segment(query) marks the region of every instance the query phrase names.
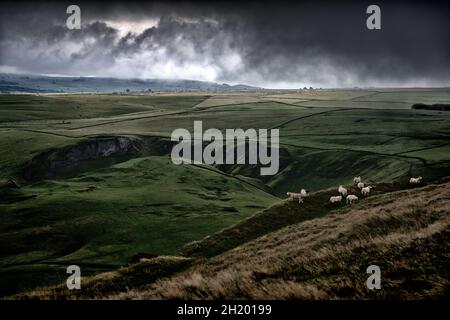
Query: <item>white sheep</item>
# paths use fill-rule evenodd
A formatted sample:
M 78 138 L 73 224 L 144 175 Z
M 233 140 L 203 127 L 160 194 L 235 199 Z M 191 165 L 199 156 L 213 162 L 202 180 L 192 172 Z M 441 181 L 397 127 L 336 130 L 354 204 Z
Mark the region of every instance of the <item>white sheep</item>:
M 293 200 L 298 199 L 299 205 L 301 202 L 302 204 L 304 200 L 303 199 L 301 193 L 297 193 L 287 192 L 287 195 Z
M 332 204 L 336 203 L 340 203 L 342 200 L 342 196 L 331 196 L 329 200 L 330 203 Z
M 347 190 L 348 189 L 344 188 L 341 184 L 338 189 L 338 191 L 342 196 L 346 196 L 347 194 Z
M 422 177 L 420 176 L 416 178 L 412 177 L 410 178 L 409 183 L 412 184 L 420 184 L 422 179 Z
M 355 176 L 353 179 L 354 184 L 358 184 L 358 183 L 362 182 L 362 180 L 361 176 Z
M 368 196 L 372 187 L 373 186 L 368 186 L 361 189 L 361 191 L 362 195 L 367 196 Z
M 301 189 L 300 193 L 302 197 L 308 197 L 308 191 L 307 193 L 306 189 Z
M 352 204 L 353 201 L 357 201 L 359 198 L 355 195 L 351 194 L 352 195 L 348 195 L 346 198 L 347 205 L 348 204 Z
M 363 182 L 359 182 L 357 185 L 358 188 L 361 189 L 364 187 L 364 183 Z

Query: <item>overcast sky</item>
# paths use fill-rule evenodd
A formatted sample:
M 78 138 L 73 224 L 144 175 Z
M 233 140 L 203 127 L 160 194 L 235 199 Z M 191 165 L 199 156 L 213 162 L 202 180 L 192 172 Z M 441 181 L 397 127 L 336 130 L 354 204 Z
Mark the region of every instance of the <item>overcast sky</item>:
M 332 2 L 219 2 L 167 3 L 141 2 L 87 3 L 78 1 L 34 4 L 14 1 L 2 5 L 0 9 L 0 73 L 15 73 L 132 78 L 178 78 L 253 85 L 277 88 L 296 88 L 306 86 L 322 87 L 385 86 L 450 86 L 450 26 L 449 5 L 444 2 L 383 2 L 345 1 L 340 4 Z M 366 25 L 366 7 L 371 4 L 380 4 L 382 30 L 367 30 Z M 80 30 L 69 30 L 66 26 L 66 7 L 71 4 L 80 4 L 82 25 Z

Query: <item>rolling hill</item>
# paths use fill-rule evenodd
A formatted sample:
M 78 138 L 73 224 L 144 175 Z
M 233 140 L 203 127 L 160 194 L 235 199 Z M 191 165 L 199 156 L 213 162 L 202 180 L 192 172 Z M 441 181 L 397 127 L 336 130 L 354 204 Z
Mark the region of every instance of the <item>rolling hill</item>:
M 129 92 L 176 91 L 232 91 L 257 89 L 257 88 L 245 85 L 232 85 L 201 81 L 191 80 L 146 79 L 127 79 L 88 77 L 45 76 L 5 74 L 0 74 L 0 93 L 71 93 L 90 92 L 101 93 L 124 92 Z
M 317 90 L 276 92 L 272 90 L 253 92 L 221 92 L 162 93 L 151 95 L 80 94 L 0 94 L 0 148 L 3 152 L 0 158 L 0 253 L 0 295 L 9 295 L 59 283 L 66 277 L 65 269 L 68 264 L 80 264 L 84 277 L 115 270 L 141 257 L 158 256 L 159 267 L 152 267 L 151 277 L 157 277 L 166 264 L 177 271 L 179 262 L 184 267 L 199 259 L 208 259 L 293 224 L 326 217 L 339 208 L 329 207 L 327 201 L 339 184 L 350 185 L 354 175 L 362 175 L 365 182 L 377 186 L 371 194 L 379 196 L 407 188 L 408 177 L 422 175 L 426 184 L 450 175 L 450 114 L 444 111 L 411 109 L 411 100 L 420 103 L 442 103 L 450 99 L 449 89 Z M 259 165 L 176 166 L 170 161 L 171 132 L 179 127 L 191 130 L 195 120 L 202 120 L 205 128 L 274 128 L 280 130 L 280 171 L 273 176 L 260 176 Z M 302 207 L 280 202 L 288 191 L 296 191 L 307 188 L 313 194 Z M 125 272 L 134 273 L 131 265 Z
M 48 287 L 11 297 L 23 299 L 35 298 L 46 299 L 76 298 L 91 299 L 306 299 L 405 299 L 448 298 L 450 291 L 450 272 L 448 268 L 450 227 L 450 182 L 448 178 L 417 188 L 395 185 L 383 185 L 380 189 L 397 191 L 382 192 L 364 199 L 353 205 L 334 208 L 322 203 L 332 191 L 313 192 L 305 201 L 305 207 L 285 200 L 246 220 L 260 219 L 260 223 L 241 223 L 195 243 L 197 253 L 182 250 L 178 256 L 164 256 L 147 259 L 112 272 L 85 279 L 83 290 L 76 293 L 67 291 L 64 286 Z M 367 290 L 366 285 L 366 268 L 372 264 L 381 268 L 381 290 Z M 225 233 L 242 234 L 240 240 L 224 249 L 221 235 Z M 283 227 L 273 228 L 272 224 L 283 214 L 292 218 Z M 312 208 L 320 202 L 329 214 L 312 216 Z M 210 246 L 223 249 L 211 254 Z M 259 233 L 255 238 L 244 236 Z M 227 241 L 234 241 L 230 236 Z

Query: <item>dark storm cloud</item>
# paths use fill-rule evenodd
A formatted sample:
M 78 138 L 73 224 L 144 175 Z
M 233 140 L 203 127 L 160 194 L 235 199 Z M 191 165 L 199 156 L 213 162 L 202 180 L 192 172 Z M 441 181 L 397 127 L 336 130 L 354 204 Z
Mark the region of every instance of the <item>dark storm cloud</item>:
M 285 3 L 281 2 L 247 3 L 114 3 L 105 4 L 80 3 L 83 25 L 81 30 L 68 30 L 65 25 L 67 3 L 29 4 L 8 4 L 1 10 L 0 51 L 0 71 L 23 72 L 46 74 L 86 75 L 128 77 L 188 78 L 236 83 L 241 82 L 263 86 L 292 87 L 307 85 L 322 86 L 403 86 L 450 85 L 450 53 L 448 5 L 444 3 L 416 2 L 378 3 L 382 11 L 382 30 L 370 31 L 365 27 L 367 16 L 364 12 L 370 3 Z

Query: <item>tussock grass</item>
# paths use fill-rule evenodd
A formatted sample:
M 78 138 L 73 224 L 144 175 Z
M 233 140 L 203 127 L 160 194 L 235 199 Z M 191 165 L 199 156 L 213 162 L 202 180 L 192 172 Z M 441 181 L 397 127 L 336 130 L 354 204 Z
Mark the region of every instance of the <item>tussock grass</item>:
M 294 216 L 299 214 L 300 206 L 288 201 L 281 202 L 233 227 L 206 238 L 197 244 L 204 248 L 209 245 L 216 246 L 216 251 L 193 251 L 199 257 L 162 257 L 146 259 L 115 272 L 102 274 L 89 279 L 83 284 L 87 287 L 77 296 L 60 287 L 46 288 L 12 297 L 16 299 L 64 299 L 69 298 L 94 299 L 409 299 L 448 298 L 450 286 L 450 271 L 448 267 L 450 230 L 450 182 L 446 180 L 435 184 L 389 192 L 388 188 L 395 189 L 403 186 L 383 184 L 378 187 L 379 193 L 364 199 L 353 205 L 328 210 L 328 214 L 312 219 L 295 221 Z M 366 288 L 366 268 L 373 263 L 381 268 L 382 289 L 373 291 Z M 281 220 L 291 218 L 293 223 L 273 230 L 267 228 L 257 237 L 256 232 L 263 218 L 269 219 L 268 224 L 274 223 L 279 215 Z M 241 243 L 222 251 L 225 237 L 237 236 L 240 232 L 252 236 Z M 311 195 L 305 202 L 316 197 L 322 200 L 333 190 L 324 190 Z M 210 240 L 215 239 L 219 244 Z
M 322 217 L 332 211 L 345 206 L 345 199 L 339 204 L 335 205 L 329 204 L 329 198 L 338 194 L 337 187 L 310 193 L 309 197 L 305 199 L 304 203 L 299 206 L 298 202 L 287 199 L 255 214 L 230 227 L 208 236 L 203 239 L 186 244 L 178 253 L 183 256 L 200 257 L 210 257 L 221 253 L 263 235 L 289 225 L 308 220 Z M 399 183 L 378 183 L 372 192 L 372 195 L 380 194 L 411 187 L 407 185 Z M 347 186 L 349 194 L 356 194 L 361 197 L 359 189 L 352 185 Z
M 187 267 L 192 263 L 192 259 L 184 257 L 170 256 L 160 256 L 151 259 L 143 258 L 137 263 L 129 266 L 123 267 L 115 271 L 102 273 L 95 276 L 82 278 L 82 290 L 75 290 L 69 291 L 65 284 L 55 286 L 36 289 L 32 291 L 11 296 L 10 299 L 41 299 L 45 300 L 66 299 L 89 299 L 101 297 L 107 292 L 109 293 L 125 291 L 129 288 L 137 288 L 146 283 L 152 282 L 161 277 L 167 276 Z
M 211 259 L 205 263 L 195 265 L 188 270 L 168 279 L 162 279 L 142 290 L 132 290 L 113 297 L 118 298 L 159 299 L 389 299 L 415 299 L 448 297 L 450 286 L 450 271 L 448 267 L 450 230 L 450 182 L 441 185 L 375 196 L 351 207 L 346 207 L 322 218 L 301 222 L 265 235 Z M 373 263 L 380 266 L 382 274 L 382 290 L 371 291 L 366 288 L 366 268 Z

